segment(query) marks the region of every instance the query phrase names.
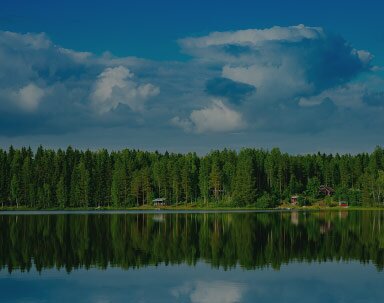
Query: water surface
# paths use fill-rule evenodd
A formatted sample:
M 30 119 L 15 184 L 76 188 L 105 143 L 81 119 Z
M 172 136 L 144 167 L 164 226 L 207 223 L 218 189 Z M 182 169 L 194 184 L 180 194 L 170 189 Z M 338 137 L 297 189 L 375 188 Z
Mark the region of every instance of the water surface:
M 384 282 L 383 268 L 384 262 L 384 213 L 377 211 L 343 211 L 339 212 L 205 212 L 189 213 L 138 212 L 48 213 L 14 213 L 0 214 L 0 284 L 1 302 L 225 302 L 381 302 L 384 298 L 381 288 Z

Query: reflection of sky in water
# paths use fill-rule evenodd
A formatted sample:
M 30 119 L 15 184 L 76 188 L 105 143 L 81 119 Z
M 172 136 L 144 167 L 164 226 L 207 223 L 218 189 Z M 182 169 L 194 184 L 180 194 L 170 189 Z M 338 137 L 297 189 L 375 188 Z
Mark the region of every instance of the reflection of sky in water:
M 193 268 L 186 265 L 150 267 L 127 271 L 116 268 L 104 270 L 78 270 L 68 274 L 64 271 L 50 270 L 45 270 L 40 274 L 33 271 L 29 273 L 21 273 L 15 270 L 11 275 L 4 271 L 0 271 L 0 302 L 92 302 L 96 303 L 117 302 L 181 302 L 204 303 L 266 302 L 383 302 L 384 298 L 382 287 L 384 280 L 384 274 L 378 271 L 371 265 L 363 265 L 356 262 L 348 263 L 338 263 L 334 262 L 320 264 L 294 263 L 284 266 L 278 272 L 273 269 L 249 271 L 239 268 L 227 271 L 213 269 L 208 265 L 200 263 Z

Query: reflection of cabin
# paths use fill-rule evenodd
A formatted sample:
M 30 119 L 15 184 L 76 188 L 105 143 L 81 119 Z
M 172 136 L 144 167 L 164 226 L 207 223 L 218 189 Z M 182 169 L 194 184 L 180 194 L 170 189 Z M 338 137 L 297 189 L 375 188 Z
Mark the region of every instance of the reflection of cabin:
M 166 201 L 166 199 L 164 198 L 157 198 L 153 200 L 153 205 L 156 206 L 163 206 L 167 204 Z
M 348 211 L 339 211 L 339 219 L 346 219 L 348 216 Z
M 329 221 L 320 225 L 320 233 L 322 234 L 329 233 L 327 232 L 331 231 L 332 227 L 331 229 L 331 222 Z
M 344 201 L 340 201 L 339 203 L 339 207 L 348 207 L 348 202 Z
M 290 201 L 292 205 L 297 205 L 298 201 L 298 197 L 299 198 L 296 194 L 295 196 L 291 196 L 291 197 Z
M 296 210 L 296 212 L 294 211 L 292 212 L 291 213 L 291 222 L 292 224 L 297 226 L 299 223 L 299 214 Z
M 319 188 L 319 193 L 320 193 L 326 196 L 330 196 L 335 192 L 334 189 L 328 186 L 321 185 Z
M 165 221 L 165 218 L 163 214 L 157 214 L 153 216 L 153 221 L 158 222 L 160 223 Z

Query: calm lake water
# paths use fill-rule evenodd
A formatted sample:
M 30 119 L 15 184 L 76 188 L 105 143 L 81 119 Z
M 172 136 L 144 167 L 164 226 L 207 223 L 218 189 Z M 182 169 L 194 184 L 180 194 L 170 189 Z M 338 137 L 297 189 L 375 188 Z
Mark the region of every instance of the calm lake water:
M 192 302 L 196 303 L 269 302 L 384 302 L 384 213 L 377 211 L 336 211 L 332 212 L 256 212 L 191 213 L 185 212 L 164 213 L 160 212 L 134 213 L 125 212 L 33 213 L 0 213 L 0 302 Z

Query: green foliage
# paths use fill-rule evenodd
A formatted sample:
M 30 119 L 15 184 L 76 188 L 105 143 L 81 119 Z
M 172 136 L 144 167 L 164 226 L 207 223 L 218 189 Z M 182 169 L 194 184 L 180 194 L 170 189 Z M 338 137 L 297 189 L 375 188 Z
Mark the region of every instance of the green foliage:
M 122 206 L 129 206 L 130 184 L 127 172 L 126 166 L 123 160 L 119 157 L 115 162 L 114 169 L 112 177 L 111 194 L 112 199 L 112 203 L 115 207 Z
M 10 185 L 11 201 L 17 204 L 17 207 L 20 197 L 20 187 L 19 180 L 17 176 L 18 175 L 13 175 L 11 181 Z
M 87 207 L 89 202 L 90 183 L 90 179 L 88 170 L 87 170 L 83 161 L 79 161 L 81 162 L 77 165 L 76 165 L 73 171 L 71 181 L 71 207 Z
M 239 206 L 244 206 L 247 204 L 251 204 L 255 203 L 257 190 L 256 187 L 256 178 L 254 168 L 254 162 L 252 152 L 249 150 L 244 150 L 239 153 L 238 160 L 236 171 L 235 183 L 235 187 L 233 197 L 235 204 Z
M 269 193 L 265 192 L 264 191 L 263 195 L 256 199 L 255 207 L 260 208 L 272 208 L 276 206 L 278 202 L 275 196 Z
M 97 151 L 80 151 L 69 147 L 65 150 L 49 150 L 40 146 L 35 153 L 29 148 L 15 149 L 11 146 L 8 151 L 0 150 L 0 202 L 2 206 L 21 206 L 42 208 L 67 207 L 125 207 L 151 204 L 153 198 L 162 197 L 171 205 L 183 203 L 190 204 L 197 201 L 203 201 L 204 205 L 212 203 L 219 205 L 247 206 L 254 205 L 273 207 L 283 200 L 287 200 L 293 195 L 307 196 L 309 204 L 319 199 L 319 185 L 332 186 L 336 191 L 333 201 L 346 200 L 351 205 L 371 206 L 384 204 L 384 150 L 378 146 L 372 154 L 342 155 L 315 154 L 311 155 L 289 155 L 276 148 L 270 151 L 251 149 L 244 149 L 237 153 L 231 150 L 213 151 L 204 156 L 200 157 L 193 153 L 184 154 L 147 152 L 126 149 L 110 153 L 104 149 Z
M 349 206 L 358 206 L 362 204 L 362 198 L 361 191 L 362 190 L 349 188 L 341 187 L 337 189 L 333 198 L 333 201 L 348 201 Z
M 312 201 L 306 197 L 302 196 L 299 196 L 298 199 L 298 205 L 302 207 L 303 206 L 310 206 L 312 203 Z
M 67 195 L 65 185 L 64 177 L 62 176 L 61 175 L 59 182 L 57 183 L 56 190 L 56 195 L 57 203 L 59 207 L 63 208 L 67 206 Z
M 316 177 L 313 177 L 308 180 L 307 187 L 306 191 L 307 195 L 313 198 L 317 198 L 319 194 L 319 191 L 320 183 L 319 179 L 315 176 Z

